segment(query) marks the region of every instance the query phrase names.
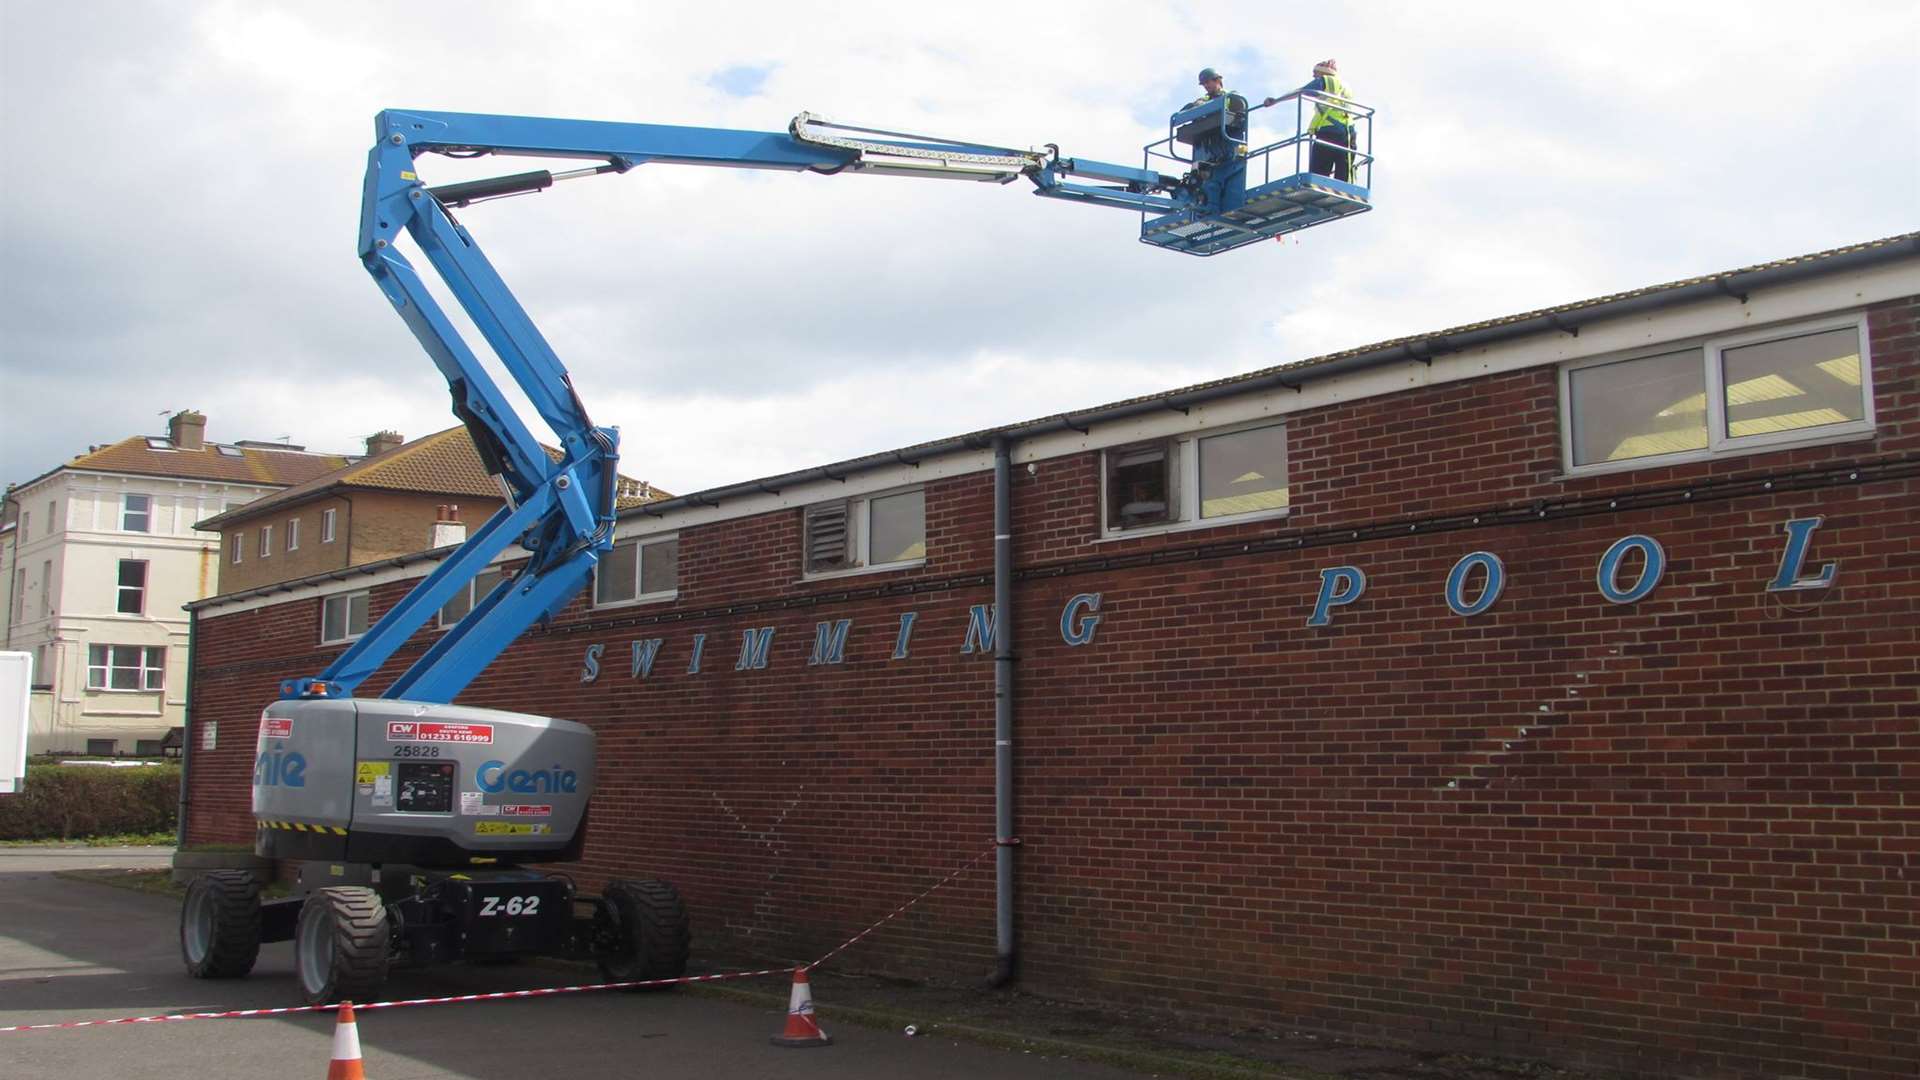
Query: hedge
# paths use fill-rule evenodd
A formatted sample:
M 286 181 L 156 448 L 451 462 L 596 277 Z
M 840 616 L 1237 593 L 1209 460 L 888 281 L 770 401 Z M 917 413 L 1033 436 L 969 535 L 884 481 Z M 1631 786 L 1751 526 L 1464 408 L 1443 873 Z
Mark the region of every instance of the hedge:
M 21 788 L 13 794 L 0 796 L 0 840 L 71 840 L 90 836 L 165 832 L 175 830 L 181 770 L 177 765 L 114 767 L 30 763 Z

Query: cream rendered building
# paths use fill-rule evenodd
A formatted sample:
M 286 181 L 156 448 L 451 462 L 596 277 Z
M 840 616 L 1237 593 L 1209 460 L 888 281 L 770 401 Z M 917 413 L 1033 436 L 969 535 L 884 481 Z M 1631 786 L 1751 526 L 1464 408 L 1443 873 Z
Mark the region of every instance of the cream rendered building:
M 215 444 L 204 441 L 205 417 L 184 411 L 171 418 L 168 437 L 133 437 L 92 451 L 8 491 L 6 529 L 0 531 L 0 620 L 5 625 L 0 649 L 32 653 L 34 660 L 28 753 L 157 754 L 169 731 L 182 725 L 186 708 L 188 621 L 183 605 L 216 592 L 220 534 L 196 530 L 195 524 L 274 491 L 337 469 L 350 459 L 264 443 Z

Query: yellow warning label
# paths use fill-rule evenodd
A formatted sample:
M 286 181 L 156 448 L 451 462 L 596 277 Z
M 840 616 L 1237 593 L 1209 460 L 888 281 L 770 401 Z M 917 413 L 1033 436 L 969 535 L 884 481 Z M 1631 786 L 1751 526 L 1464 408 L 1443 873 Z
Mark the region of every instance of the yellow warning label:
M 414 181 L 418 179 L 417 174 L 411 171 L 403 171 L 399 174 L 402 180 L 410 181 Z
M 481 821 L 475 823 L 475 834 L 480 835 L 542 835 L 550 833 L 552 827 L 547 824 L 519 823 L 496 821 Z
M 373 784 L 377 778 L 390 775 L 391 763 L 386 761 L 362 761 L 357 763 L 356 784 Z

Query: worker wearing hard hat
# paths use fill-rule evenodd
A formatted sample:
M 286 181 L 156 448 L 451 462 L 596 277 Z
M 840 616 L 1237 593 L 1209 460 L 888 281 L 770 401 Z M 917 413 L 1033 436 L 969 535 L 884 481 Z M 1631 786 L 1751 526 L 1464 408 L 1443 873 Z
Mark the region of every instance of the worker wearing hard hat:
M 1350 182 L 1353 169 L 1354 132 L 1352 114 L 1340 105 L 1352 100 L 1339 76 L 1335 59 L 1327 59 L 1315 65 L 1313 79 L 1295 93 L 1311 93 L 1330 100 L 1316 100 L 1315 110 L 1307 129 L 1312 138 L 1309 166 L 1311 172 Z M 1263 104 L 1270 107 L 1280 98 L 1267 98 Z
M 1190 108 L 1223 96 L 1227 98 L 1224 136 L 1216 135 L 1197 148 L 1211 161 L 1222 161 L 1233 157 L 1237 151 L 1235 146 L 1244 147 L 1247 134 L 1248 103 L 1246 97 L 1224 88 L 1223 77 L 1214 68 L 1206 67 L 1199 72 L 1198 81 L 1204 92 L 1202 96 L 1189 103 L 1185 108 Z

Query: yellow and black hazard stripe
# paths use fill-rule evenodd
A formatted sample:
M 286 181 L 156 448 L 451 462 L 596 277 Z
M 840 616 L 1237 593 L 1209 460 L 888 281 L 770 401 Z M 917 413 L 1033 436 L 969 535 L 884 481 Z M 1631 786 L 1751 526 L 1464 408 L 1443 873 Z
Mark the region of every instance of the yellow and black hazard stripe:
M 256 819 L 257 828 L 342 836 L 348 835 L 348 831 L 345 827 L 306 824 L 295 822 L 276 821 L 267 819 Z

